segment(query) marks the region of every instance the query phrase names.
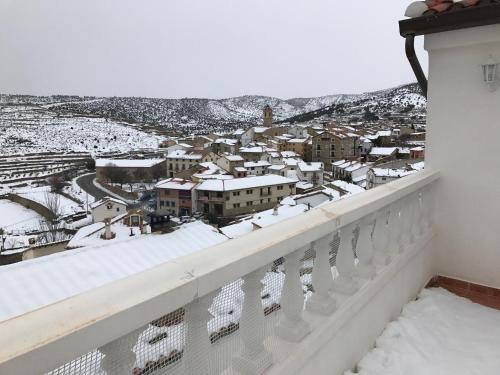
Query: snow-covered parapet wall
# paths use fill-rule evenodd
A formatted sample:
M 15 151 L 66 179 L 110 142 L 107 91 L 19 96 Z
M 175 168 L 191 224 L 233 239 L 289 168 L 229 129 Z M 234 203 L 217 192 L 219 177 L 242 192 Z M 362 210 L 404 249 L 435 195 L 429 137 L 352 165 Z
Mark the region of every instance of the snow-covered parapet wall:
M 167 242 L 157 239 L 147 247 L 142 244 L 141 238 L 113 245 L 112 260 L 105 262 L 102 258 L 106 247 L 98 248 L 84 257 L 106 281 L 113 275 L 122 274 L 112 282 L 23 314 L 0 323 L 0 327 L 12 333 L 8 338 L 0 336 L 0 345 L 6 349 L 0 360 L 0 372 L 11 373 L 49 372 L 74 374 L 74 369 L 89 369 L 89 373 L 144 374 L 160 371 L 167 374 L 179 371 L 188 374 L 242 373 L 247 374 L 277 373 L 290 375 L 305 366 L 325 366 L 330 363 L 334 374 L 349 368 L 372 344 L 373 335 L 380 331 L 391 315 L 389 311 L 398 311 L 407 297 L 413 295 L 427 278 L 427 269 L 417 267 L 428 263 L 419 258 L 433 231 L 433 183 L 438 177 L 437 173 L 425 171 L 375 189 L 298 215 L 262 228 L 249 234 L 167 262 L 161 262 Z M 392 283 L 397 286 L 398 293 L 405 296 L 382 304 L 384 319 L 372 319 L 380 303 L 370 303 L 382 293 L 392 293 L 386 286 Z M 365 332 L 351 356 L 342 354 L 346 332 Z M 194 232 L 191 242 L 206 243 L 206 236 Z M 78 286 L 78 280 L 95 280 L 95 271 L 84 277 L 73 275 Z M 122 272 L 141 267 L 146 271 L 124 276 Z M 323 348 L 329 348 L 327 357 L 317 357 Z M 183 247 L 179 244 L 168 250 L 176 253 Z M 74 266 L 81 271 L 82 262 L 75 262 Z M 28 328 L 28 341 L 22 333 Z M 338 353 L 332 363 L 331 352 Z M 125 252 L 135 254 L 129 260 Z M 357 330 L 367 324 L 372 328 Z M 403 282 L 396 275 L 405 275 Z M 44 357 L 43 364 L 35 359 Z M 211 236 L 223 235 L 213 231 Z

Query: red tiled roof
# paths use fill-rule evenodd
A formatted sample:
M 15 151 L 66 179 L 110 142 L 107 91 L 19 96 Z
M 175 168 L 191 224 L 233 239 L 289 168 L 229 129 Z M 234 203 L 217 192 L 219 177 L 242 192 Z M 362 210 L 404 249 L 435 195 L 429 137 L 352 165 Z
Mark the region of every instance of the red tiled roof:
M 413 35 L 420 35 L 438 32 L 454 30 L 471 27 L 488 25 L 500 23 L 500 0 L 464 0 L 458 1 L 444 0 L 413 1 L 407 8 L 405 15 L 410 18 L 400 21 L 400 32 L 402 36 Z
M 491 1 L 483 0 L 464 0 L 456 2 L 449 0 L 428 0 L 424 1 L 418 1 L 413 3 L 409 6 L 407 11 L 407 15 L 412 18 L 422 16 L 435 14 L 444 12 L 449 11 L 454 11 L 459 10 L 473 6 L 475 6 L 481 3 L 488 3 Z M 421 9 L 423 12 L 419 13 Z M 411 9 L 413 11 L 410 13 Z

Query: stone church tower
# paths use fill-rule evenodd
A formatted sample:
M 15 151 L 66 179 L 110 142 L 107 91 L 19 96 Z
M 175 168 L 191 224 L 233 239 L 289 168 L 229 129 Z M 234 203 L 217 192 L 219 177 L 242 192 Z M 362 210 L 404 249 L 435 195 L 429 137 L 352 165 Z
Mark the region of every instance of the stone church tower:
M 271 107 L 268 105 L 266 105 L 263 112 L 264 120 L 264 127 L 272 127 L 273 119 L 273 115 Z

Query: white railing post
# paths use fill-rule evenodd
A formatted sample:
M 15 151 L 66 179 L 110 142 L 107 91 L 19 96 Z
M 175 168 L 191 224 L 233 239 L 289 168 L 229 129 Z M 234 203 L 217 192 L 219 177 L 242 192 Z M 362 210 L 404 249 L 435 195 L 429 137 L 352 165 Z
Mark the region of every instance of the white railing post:
M 359 235 L 356 247 L 356 252 L 358 259 L 358 263 L 356 267 L 356 271 L 359 276 L 366 279 L 372 279 L 376 274 L 376 270 L 373 261 L 374 252 L 372 235 L 374 224 L 374 217 L 370 215 L 361 220 L 359 226 Z
M 207 324 L 212 317 L 208 310 L 211 305 L 214 298 L 218 291 L 199 298 L 185 306 L 185 332 L 186 336 L 183 357 L 184 374 L 188 375 L 207 374 L 213 373 L 210 370 L 210 351 L 211 347 Z
M 282 314 L 279 322 L 276 328 L 276 334 L 285 340 L 293 342 L 298 342 L 311 331 L 307 322 L 303 320 L 304 296 L 303 289 L 300 277 L 300 268 L 304 254 L 308 247 L 304 247 L 286 256 L 285 257 L 285 277 L 281 297 L 281 308 Z
M 400 202 L 396 202 L 391 205 L 388 224 L 389 232 L 389 252 L 391 255 L 401 252 L 401 229 L 402 225 L 401 220 L 402 220 L 401 213 Z
M 374 245 L 374 260 L 376 264 L 383 266 L 390 264 L 390 257 L 388 253 L 389 239 L 389 234 L 387 222 L 388 217 L 388 213 L 387 208 L 383 208 L 377 213 L 375 227 L 373 235 Z
M 330 262 L 331 241 L 333 240 L 332 235 L 328 235 L 312 243 L 316 254 L 313 263 L 312 277 L 313 293 L 308 299 L 306 305 L 307 310 L 321 314 L 328 315 L 334 312 L 336 308 L 336 303 L 334 298 L 330 295 L 329 291 L 333 286 L 333 277 Z
M 413 222 L 411 228 L 411 235 L 412 243 L 422 234 L 421 231 L 421 224 L 420 220 L 421 216 L 421 204 L 420 193 L 414 193 L 411 197 L 412 202 L 413 206 Z
M 136 344 L 140 334 L 142 333 L 143 329 L 138 329 L 111 342 L 102 346 L 98 349 L 104 356 L 101 360 L 100 364 L 101 370 L 105 372 L 108 375 L 114 375 L 131 374 L 136 360 L 136 355 L 133 348 Z
M 336 259 L 336 266 L 339 276 L 334 281 L 333 286 L 333 290 L 340 293 L 350 295 L 354 294 L 358 289 L 358 284 L 353 278 L 355 271 L 353 243 L 353 225 L 346 225 L 340 231 L 340 243 L 338 253 Z
M 422 193 L 422 197 L 423 211 L 422 213 L 423 217 L 423 227 L 425 233 L 431 230 L 433 225 L 433 219 L 432 215 L 434 208 L 434 193 L 431 187 L 426 187 Z
M 262 304 L 261 293 L 263 285 L 261 281 L 267 269 L 262 268 L 251 273 L 243 277 L 244 282 L 242 288 L 244 292 L 244 299 L 242 311 L 240 319 L 240 335 L 243 345 L 242 351 L 237 356 L 233 357 L 233 368 L 240 373 L 250 375 L 258 375 L 264 372 L 272 363 L 272 354 L 265 348 L 264 341 L 266 336 L 264 314 Z
M 413 217 L 413 207 L 411 199 L 411 196 L 408 196 L 403 199 L 402 212 L 402 220 L 403 224 L 402 235 L 402 244 L 403 250 L 410 245 L 412 240 L 411 236 Z

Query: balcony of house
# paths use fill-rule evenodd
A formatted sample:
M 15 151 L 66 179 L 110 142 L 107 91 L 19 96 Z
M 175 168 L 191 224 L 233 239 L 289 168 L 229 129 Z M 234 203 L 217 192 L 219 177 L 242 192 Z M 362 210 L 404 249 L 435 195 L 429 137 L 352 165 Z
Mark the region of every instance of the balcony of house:
M 434 221 L 436 186 L 439 182 L 439 172 L 427 170 L 341 201 L 331 203 L 279 223 L 123 279 L 0 322 L 1 336 L 0 373 L 11 374 L 277 374 L 339 374 L 352 368 L 370 348 L 387 323 L 398 316 L 403 306 L 415 297 L 434 275 L 432 243 L 438 234 Z

